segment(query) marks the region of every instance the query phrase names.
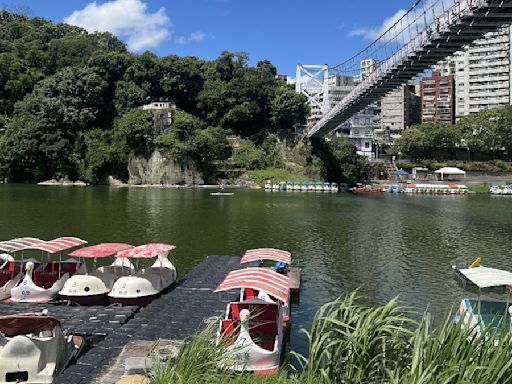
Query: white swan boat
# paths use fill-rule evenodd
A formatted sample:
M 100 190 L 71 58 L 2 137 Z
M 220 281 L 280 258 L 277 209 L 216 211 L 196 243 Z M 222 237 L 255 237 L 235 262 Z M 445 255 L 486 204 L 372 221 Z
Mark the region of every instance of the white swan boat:
M 126 305 L 144 306 L 156 298 L 166 289 L 176 281 L 177 273 L 175 268 L 168 258 L 168 253 L 177 247 L 173 245 L 156 243 L 158 244 L 148 244 L 122 251 L 117 254 L 117 258 L 139 259 L 156 258 L 154 264 L 149 267 L 136 272 L 128 276 L 121 277 L 115 282 L 111 291 L 108 295 L 111 302 Z
M 45 241 L 37 238 L 29 237 L 24 237 L 22 238 L 18 238 L 7 241 L 0 242 L 0 251 L 8 253 L 0 254 L 0 300 L 8 299 L 11 295 L 11 289 L 15 287 L 23 278 L 23 269 L 26 262 L 31 261 L 35 263 L 38 267 L 39 263 L 34 259 L 15 260 L 15 252 L 25 249 L 28 246 L 45 243 Z
M 0 383 L 52 383 L 55 375 L 65 369 L 69 362 L 81 352 L 83 344 L 83 338 L 76 336 L 65 336 L 61 329 L 59 320 L 45 314 L 29 313 L 6 316 L 0 316 Z
M 125 276 L 130 274 L 134 267 L 128 259 L 116 257 L 112 265 L 99 267 L 90 273 L 82 274 L 75 274 L 68 279 L 59 293 L 61 299 L 80 305 L 104 305 L 109 303 L 108 293 L 112 290 L 115 280 L 120 277 Z M 93 258 L 95 263 L 97 258 L 103 258 L 112 256 L 122 251 L 133 248 L 132 245 L 124 243 L 104 243 L 87 247 L 76 250 L 69 255 L 79 259 L 84 258 Z
M 494 300 L 482 299 L 481 295 L 487 291 L 491 291 L 496 292 L 496 290 L 507 291 L 509 296 L 512 289 L 512 273 L 508 271 L 480 266 L 460 269 L 453 267 L 457 275 L 463 282 L 464 288 L 471 287 L 471 286 L 477 290 L 478 294 L 477 298 L 463 298 L 461 301 L 457 318 L 463 326 L 470 327 L 476 336 L 480 336 L 483 330 L 492 328 L 499 330 L 504 324 L 509 330 L 512 318 L 512 303 L 508 300 Z M 479 265 L 479 261 L 475 263 Z
M 249 268 L 231 272 L 220 285 L 216 288 L 215 293 L 239 288 L 241 292 L 240 301 L 228 303 L 224 319 L 220 322 L 217 334 L 217 343 L 228 343 L 221 362 L 224 368 L 235 371 L 247 371 L 262 375 L 276 374 L 278 371 L 284 346 L 284 337 L 289 318 L 289 310 L 284 304 L 289 302 L 289 282 L 287 277 L 267 268 Z
M 15 302 L 33 302 L 44 303 L 50 301 L 55 298 L 63 287 L 66 280 L 75 273 L 82 274 L 86 272 L 85 266 L 72 259 L 61 261 L 61 254 L 62 251 L 82 245 L 87 241 L 74 237 L 61 237 L 37 245 L 33 245 L 23 248 L 24 250 L 28 249 L 45 251 L 49 254 L 59 253 L 59 262 L 55 262 L 41 263 L 37 268 L 34 262 L 30 261 L 25 264 L 26 273 L 22 280 L 18 285 L 11 289 L 11 296 L 10 301 Z

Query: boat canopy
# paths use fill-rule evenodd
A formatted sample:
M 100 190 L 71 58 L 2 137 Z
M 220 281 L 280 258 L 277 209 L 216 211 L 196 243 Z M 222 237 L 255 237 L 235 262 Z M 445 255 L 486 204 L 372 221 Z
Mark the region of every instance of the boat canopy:
M 478 267 L 472 268 L 462 269 L 458 270 L 462 277 L 468 281 L 474 284 L 479 288 L 485 288 L 505 286 L 512 285 L 512 273 L 507 271 L 492 268 L 484 267 Z
M 24 313 L 14 315 L 0 316 L 0 332 L 9 337 L 13 337 L 19 335 L 32 333 L 37 334 L 44 331 L 51 331 L 61 322 L 56 318 L 39 313 Z
M 132 258 L 153 258 L 165 255 L 170 251 L 176 248 L 176 246 L 168 244 L 158 243 L 152 243 L 150 244 L 146 244 L 122 251 L 117 254 L 117 257 Z
M 23 248 L 24 249 L 42 250 L 52 254 L 59 252 L 82 245 L 86 244 L 88 242 L 76 237 L 60 237 L 55 239 L 41 243 L 37 244 L 30 245 Z
M 283 250 L 271 248 L 259 248 L 257 249 L 253 249 L 247 250 L 241 260 L 241 263 L 245 263 L 262 260 L 270 260 L 278 262 L 283 262 L 287 264 L 291 264 L 291 253 Z
M 226 291 L 238 288 L 248 288 L 262 291 L 284 303 L 288 302 L 289 294 L 289 278 L 270 269 L 266 268 L 249 268 L 230 272 L 221 284 L 216 288 L 214 292 L 219 292 Z
M 101 258 L 110 256 L 122 251 L 133 248 L 133 245 L 125 243 L 103 243 L 92 246 L 86 247 L 74 251 L 69 255 L 74 257 L 97 258 Z
M 37 238 L 27 237 L 17 238 L 7 241 L 0 242 L 0 251 L 9 252 L 15 252 L 24 249 L 28 246 L 30 246 L 45 243 L 45 241 Z

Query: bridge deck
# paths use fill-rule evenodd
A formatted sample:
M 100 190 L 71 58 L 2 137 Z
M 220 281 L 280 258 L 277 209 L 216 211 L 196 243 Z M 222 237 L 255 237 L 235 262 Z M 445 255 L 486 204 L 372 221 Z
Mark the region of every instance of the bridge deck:
M 487 2 L 480 1 L 470 11 L 466 10 L 457 16 L 447 11 L 435 19 L 446 22 L 442 28 L 431 26 L 432 32 L 423 31 L 391 56 L 382 62 L 369 79 L 355 88 L 353 92 L 343 99 L 322 118 L 308 133 L 309 137 L 316 138 L 323 137 L 342 124 L 351 117 L 410 79 L 428 69 L 442 59 L 458 51 L 475 40 L 483 37 L 488 32 L 495 31 L 501 26 L 512 20 L 512 0 L 488 0 Z

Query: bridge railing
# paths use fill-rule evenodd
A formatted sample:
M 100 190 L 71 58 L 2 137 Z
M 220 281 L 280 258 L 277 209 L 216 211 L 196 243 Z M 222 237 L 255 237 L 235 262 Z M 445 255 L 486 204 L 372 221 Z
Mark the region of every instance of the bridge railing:
M 448 31 L 465 17 L 472 14 L 477 8 L 488 5 L 488 0 L 418 0 L 412 8 L 400 18 L 367 47 L 343 63 L 329 69 L 330 73 L 339 74 L 352 74 L 360 72 L 360 62 L 365 59 L 375 59 L 379 61 L 378 65 L 350 92 L 315 125 L 319 126 L 330 120 L 362 93 L 372 87 L 388 73 L 396 68 L 423 48 L 427 46 L 442 34 Z

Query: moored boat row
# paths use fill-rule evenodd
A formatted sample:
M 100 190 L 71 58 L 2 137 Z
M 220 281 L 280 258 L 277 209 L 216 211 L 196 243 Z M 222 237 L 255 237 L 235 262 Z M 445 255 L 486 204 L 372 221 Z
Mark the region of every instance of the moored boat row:
M 467 186 L 462 184 L 407 184 L 403 191 L 410 194 L 432 194 L 455 195 L 466 195 L 469 191 Z
M 490 194 L 495 195 L 512 195 L 512 185 L 508 184 L 510 185 L 495 186 L 497 185 L 492 186 L 489 191 Z
M 64 237 L 48 241 L 32 238 L 20 238 L 8 241 L 0 242 L 0 250 L 8 253 L 3 255 L 0 267 L 0 299 L 12 302 L 46 303 L 60 298 L 74 304 L 85 305 L 102 305 L 110 302 L 126 305 L 145 305 L 176 281 L 177 276 L 176 269 L 168 259 L 168 253 L 176 247 L 168 244 L 147 244 L 137 247 L 122 243 L 105 243 L 78 249 L 70 254 L 74 259 L 56 262 L 45 262 L 32 259 L 16 261 L 14 255 L 17 251 L 34 250 L 46 251 L 51 254 L 84 245 L 87 241 L 76 238 Z M 88 258 L 93 259 L 95 265 L 97 258 L 114 257 L 114 263 L 96 268 L 89 274 L 83 259 Z M 150 267 L 139 270 L 135 269 L 130 259 L 157 259 Z
M 338 192 L 340 188 L 337 183 L 304 181 L 302 182 L 296 181 L 278 182 L 280 181 L 272 182 L 271 180 L 267 180 L 263 188 L 267 191 L 289 191 L 316 192 Z

